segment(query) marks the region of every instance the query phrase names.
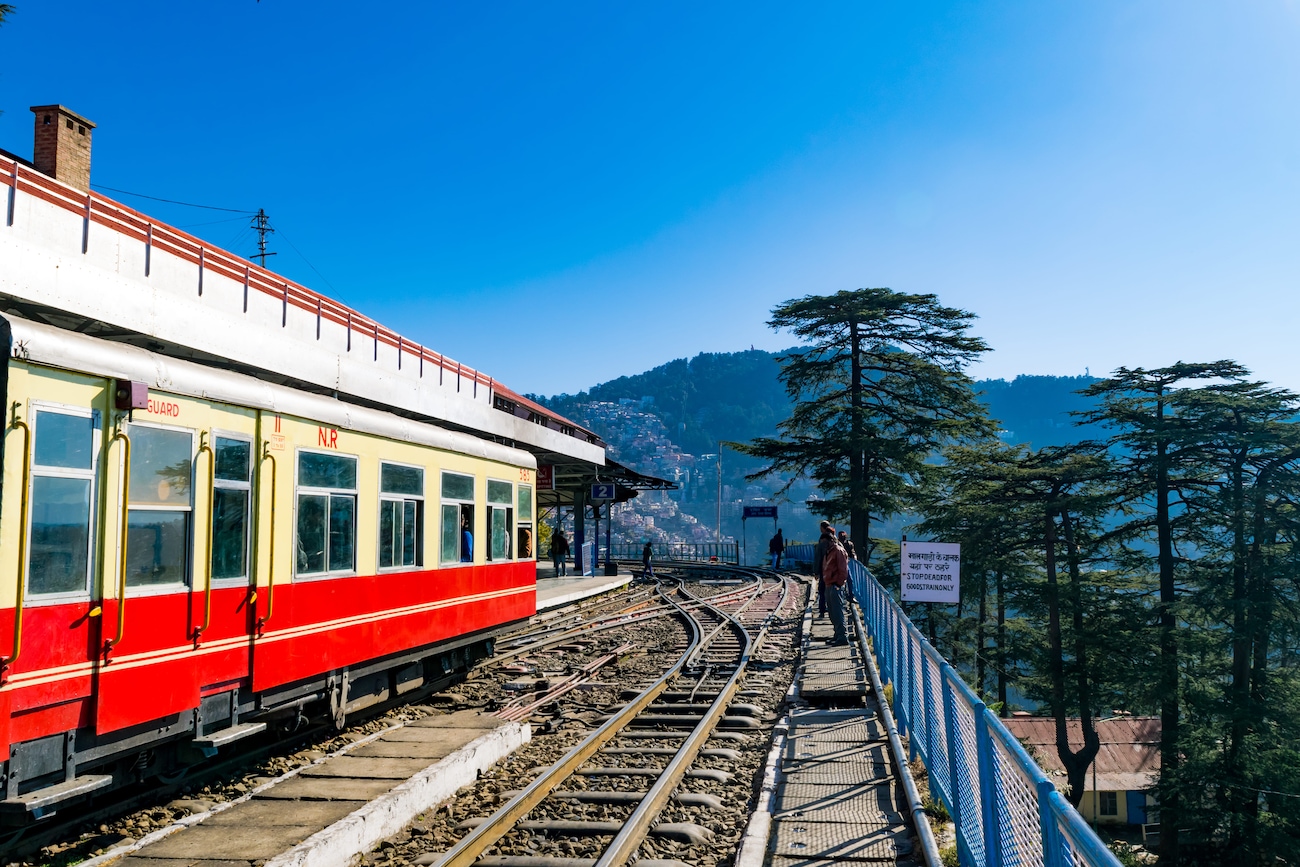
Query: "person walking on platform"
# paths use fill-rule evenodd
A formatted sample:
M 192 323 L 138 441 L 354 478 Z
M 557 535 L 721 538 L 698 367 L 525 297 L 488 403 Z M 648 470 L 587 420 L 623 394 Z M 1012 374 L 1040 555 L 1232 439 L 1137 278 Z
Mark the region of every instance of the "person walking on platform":
M 552 540 L 551 550 L 556 576 L 567 576 L 567 558 L 570 546 L 568 540 L 563 531 L 557 529 Z
M 826 592 L 823 577 L 823 562 L 829 542 L 828 537 L 833 541 L 834 534 L 828 521 L 823 520 L 820 524 L 820 537 L 815 547 L 813 559 L 814 572 L 817 579 L 818 617 L 824 617 L 826 613 Z
M 782 530 L 779 527 L 776 533 L 769 543 L 769 553 L 772 559 L 771 569 L 779 571 L 785 547 Z
M 822 566 L 823 579 L 827 604 L 833 629 L 832 643 L 837 646 L 846 646 L 848 642 L 845 623 L 844 596 L 844 589 L 848 579 L 848 558 L 847 553 L 832 531 L 828 531 L 823 538 L 829 539 Z
M 644 546 L 642 554 L 643 568 L 643 578 L 647 580 L 654 580 L 652 560 L 653 560 L 653 549 L 651 544 L 648 540 Z

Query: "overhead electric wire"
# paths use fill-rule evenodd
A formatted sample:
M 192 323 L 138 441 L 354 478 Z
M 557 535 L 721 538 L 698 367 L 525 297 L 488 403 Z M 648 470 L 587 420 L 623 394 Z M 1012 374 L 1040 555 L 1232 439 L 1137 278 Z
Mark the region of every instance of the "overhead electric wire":
M 252 210 L 234 209 L 186 202 L 148 195 L 97 184 L 91 184 L 94 189 L 175 205 L 238 214 L 239 217 L 182 226 L 176 228 L 192 228 L 230 222 L 243 216 L 251 216 L 260 213 Z M 274 229 L 321 280 L 337 295 L 338 290 L 325 276 L 278 227 Z M 245 231 L 241 230 L 226 246 L 232 248 L 237 246 L 237 242 L 242 242 Z
M 218 220 L 194 224 L 177 225 L 176 228 L 185 229 L 233 222 L 237 220 L 241 220 L 245 217 L 240 216 Z
M 190 203 L 132 192 L 97 184 L 91 184 L 93 188 L 125 195 L 137 197 L 165 203 L 197 208 L 234 213 L 244 215 L 250 215 L 256 213 L 255 211 L 240 209 L 235 209 Z
M 334 293 L 338 294 L 338 290 L 307 258 L 292 242 L 278 226 L 275 230 L 303 260 L 331 289 Z

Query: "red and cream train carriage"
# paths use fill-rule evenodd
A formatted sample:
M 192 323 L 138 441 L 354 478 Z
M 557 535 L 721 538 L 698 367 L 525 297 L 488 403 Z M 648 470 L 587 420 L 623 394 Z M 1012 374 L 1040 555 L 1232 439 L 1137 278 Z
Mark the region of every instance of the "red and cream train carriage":
M 146 743 L 159 772 L 186 758 L 180 747 L 213 747 L 264 728 L 267 720 L 313 701 L 351 710 L 445 677 L 488 651 L 494 630 L 535 613 L 534 457 L 523 451 L 401 417 L 26 321 L 13 320 L 14 345 L 5 400 L 11 415 L 5 454 L 0 549 L 0 635 L 13 636 L 0 691 L 0 750 L 9 763 L 4 795 L 11 813 L 37 813 L 60 800 L 135 779 Z
M 88 155 L 71 173 L 0 154 L 0 332 L 12 331 L 12 351 L 0 368 L 3 420 L 0 526 L 0 822 L 23 822 L 149 774 L 162 772 L 305 711 L 344 713 L 415 689 L 437 687 L 489 651 L 494 634 L 535 612 L 536 459 L 604 467 L 604 443 L 479 373 L 410 341 L 362 314 L 88 189 L 89 123 L 59 105 L 36 108 L 36 138 L 58 136 Z

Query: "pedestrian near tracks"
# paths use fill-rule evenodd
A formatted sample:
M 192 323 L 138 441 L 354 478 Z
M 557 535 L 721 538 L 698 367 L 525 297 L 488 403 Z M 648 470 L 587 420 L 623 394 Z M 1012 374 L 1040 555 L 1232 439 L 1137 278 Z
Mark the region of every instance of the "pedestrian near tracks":
M 642 554 L 643 566 L 643 579 L 650 580 L 654 579 L 653 568 L 653 549 L 651 544 L 648 540 L 644 545 Z
M 771 567 L 774 571 L 780 569 L 785 546 L 782 529 L 778 528 L 774 536 L 769 543 L 769 553 L 771 556 Z
M 834 540 L 833 532 L 828 521 L 823 520 L 820 524 L 820 535 L 815 547 L 813 561 L 815 575 L 817 579 L 818 617 L 825 617 L 827 610 L 825 585 L 823 579 L 823 562 L 829 542 Z M 828 542 L 828 533 L 831 537 Z
M 855 547 L 844 530 L 839 530 L 837 536 L 841 546 L 844 547 L 848 559 L 853 560 L 857 559 Z
M 825 590 L 826 603 L 833 629 L 832 644 L 839 646 L 843 646 L 848 644 L 845 622 L 844 597 L 844 588 L 848 581 L 848 554 L 835 535 L 833 529 L 827 527 L 822 536 L 828 541 L 822 565 L 822 573 Z
M 557 529 L 553 538 L 551 547 L 552 557 L 555 569 L 557 575 L 567 576 L 567 558 L 570 548 L 568 540 L 563 531 Z

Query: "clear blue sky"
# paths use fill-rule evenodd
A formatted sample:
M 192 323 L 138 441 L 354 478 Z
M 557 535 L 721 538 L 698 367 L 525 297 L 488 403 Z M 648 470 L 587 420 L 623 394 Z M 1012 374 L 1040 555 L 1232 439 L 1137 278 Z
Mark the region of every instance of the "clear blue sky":
M 268 211 L 279 230 L 275 267 L 522 391 L 567 392 L 697 352 L 784 347 L 793 341 L 764 327 L 770 307 L 786 298 L 870 285 L 928 293 L 979 314 L 977 330 L 995 349 L 976 375 L 1065 374 L 1231 356 L 1277 383 L 1300 389 L 1300 41 L 1300 3 L 1290 0 L 1217 2 L 721 3 L 341 3 L 323 0 L 161 0 L 124 3 L 13 0 L 19 9 L 0 32 L 0 147 L 30 155 L 33 104 L 61 102 L 95 121 L 94 182 L 180 201 Z M 240 254 L 254 249 L 241 221 L 195 225 L 232 216 L 120 198 Z

